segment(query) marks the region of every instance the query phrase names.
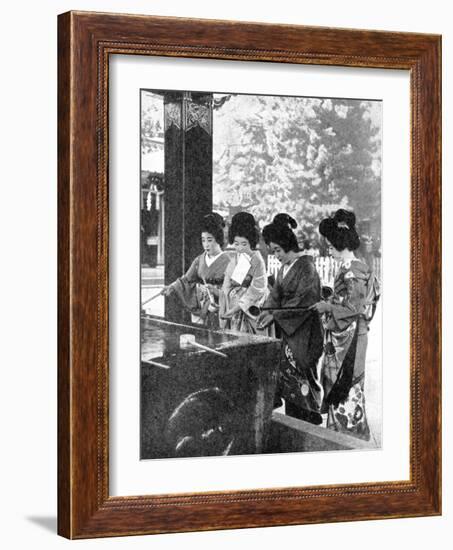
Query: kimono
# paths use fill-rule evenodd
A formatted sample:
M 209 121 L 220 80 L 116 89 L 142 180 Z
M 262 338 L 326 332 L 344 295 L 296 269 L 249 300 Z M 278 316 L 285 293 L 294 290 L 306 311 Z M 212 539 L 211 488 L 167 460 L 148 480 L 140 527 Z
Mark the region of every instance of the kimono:
M 318 380 L 318 363 L 323 351 L 323 336 L 322 327 L 318 313 L 314 310 L 276 310 L 272 312 L 275 324 L 281 334 L 282 342 L 282 360 L 280 366 L 279 380 L 275 406 L 279 406 L 282 396 L 285 400 L 286 414 L 317 424 L 322 422 L 320 411 L 322 397 L 320 384 Z M 308 308 L 321 300 L 321 286 L 319 277 L 312 256 L 302 255 L 295 261 L 284 275 L 284 267 L 280 268 L 275 284 L 264 307 L 288 308 L 293 307 Z
M 365 364 L 369 325 L 379 298 L 379 287 L 377 279 L 366 263 L 360 260 L 350 260 L 342 264 L 335 278 L 331 312 L 325 315 L 325 340 L 322 370 L 322 381 L 324 390 L 323 411 L 328 413 L 327 422 L 328 428 L 355 436 L 369 441 L 370 433 L 365 411 L 364 383 L 365 379 Z
M 221 327 L 227 329 L 255 334 L 264 334 L 268 331 L 260 331 L 256 325 L 257 316 L 251 314 L 249 310 L 251 306 L 261 306 L 265 300 L 268 294 L 266 267 L 260 251 L 253 251 L 251 255 L 240 253 L 233 254 L 226 270 L 220 301 L 220 318 L 223 313 L 237 305 L 240 307 L 240 311 L 234 314 L 231 319 L 221 320 Z M 242 281 L 235 280 L 238 265 L 242 263 L 249 266 L 248 271 L 245 273 Z
M 206 262 L 206 253 L 199 255 L 193 262 L 186 273 L 171 285 L 174 291 L 182 303 L 192 313 L 192 323 L 201 324 L 209 328 L 214 329 L 219 329 L 219 317 L 218 313 L 219 299 L 219 294 L 223 283 L 225 270 L 230 260 L 230 254 L 223 252 L 216 257 L 213 263 L 208 266 Z M 216 288 L 213 290 L 208 290 L 206 284 L 212 285 Z

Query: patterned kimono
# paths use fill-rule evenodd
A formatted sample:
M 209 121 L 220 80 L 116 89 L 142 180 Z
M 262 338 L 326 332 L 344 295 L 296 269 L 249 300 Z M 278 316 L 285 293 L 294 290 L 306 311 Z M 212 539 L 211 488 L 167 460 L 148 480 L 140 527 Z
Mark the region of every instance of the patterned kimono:
M 327 428 L 346 433 L 367 440 L 371 437 L 365 411 L 364 384 L 368 326 L 372 318 L 379 296 L 379 289 L 377 280 L 367 264 L 360 260 L 350 260 L 342 264 L 335 279 L 331 313 L 325 315 L 325 347 L 322 370 L 322 380 L 324 391 L 323 412 L 328 412 Z
M 239 283 L 232 278 L 241 255 L 237 253 L 232 256 L 226 271 L 220 299 L 220 315 L 238 304 L 241 310 L 233 315 L 231 319 L 221 321 L 222 328 L 255 334 L 264 332 L 257 329 L 256 322 L 256 317 L 249 312 L 251 306 L 261 306 L 268 295 L 266 267 L 263 258 L 259 251 L 253 251 L 251 256 L 245 255 L 250 267 L 243 281 Z
M 208 266 L 206 262 L 206 252 L 195 258 L 185 275 L 176 280 L 171 286 L 182 303 L 192 313 L 192 322 L 204 325 L 215 330 L 219 328 L 219 317 L 218 313 L 219 299 L 219 294 L 223 283 L 225 270 L 230 261 L 230 254 L 223 252 Z M 206 283 L 215 287 L 215 290 L 207 290 Z M 209 311 L 209 309 L 216 309 L 216 311 Z
M 321 397 L 321 387 L 318 381 L 317 365 L 322 354 L 323 344 L 322 328 L 318 313 L 314 310 L 275 310 L 273 315 L 276 326 L 280 329 L 282 340 L 282 355 L 277 402 L 282 396 L 285 400 L 286 414 L 320 425 L 322 419 L 320 415 Z M 275 284 L 264 307 L 296 307 L 307 308 L 318 302 L 321 297 L 320 281 L 312 256 L 304 255 L 299 257 L 284 275 L 284 267 L 279 270 Z

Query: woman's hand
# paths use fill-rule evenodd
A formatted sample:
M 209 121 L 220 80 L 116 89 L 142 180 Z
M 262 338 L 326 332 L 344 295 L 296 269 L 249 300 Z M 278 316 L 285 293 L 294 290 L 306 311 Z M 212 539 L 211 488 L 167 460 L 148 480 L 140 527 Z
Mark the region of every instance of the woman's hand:
M 266 311 L 267 312 L 262 312 L 259 316 L 257 320 L 257 328 L 262 329 L 266 328 L 268 326 L 272 323 L 274 319 L 272 314 Z
M 220 317 L 223 319 L 231 319 L 236 313 L 240 311 L 240 307 L 238 306 L 235 307 L 230 309 L 223 313 Z
M 215 305 L 217 304 L 210 303 L 208 307 L 208 311 L 212 313 L 220 311 L 219 310 L 219 306 Z
M 330 313 L 332 310 L 332 305 L 330 302 L 320 301 L 309 308 L 316 310 L 319 314 Z
M 209 283 L 203 283 L 205 284 L 201 285 L 201 289 L 206 293 L 210 300 L 211 302 L 213 298 L 218 298 L 220 293 L 220 291 L 218 287 Z
M 213 296 L 218 297 L 219 295 L 219 288 L 214 285 L 207 283 L 205 286 L 211 294 Z
M 174 287 L 173 289 L 172 285 L 168 285 L 163 287 L 160 293 L 161 295 L 166 296 L 166 297 L 170 295 L 174 292 Z
M 235 314 L 231 311 L 233 310 L 228 310 L 219 316 L 223 319 L 229 319 Z

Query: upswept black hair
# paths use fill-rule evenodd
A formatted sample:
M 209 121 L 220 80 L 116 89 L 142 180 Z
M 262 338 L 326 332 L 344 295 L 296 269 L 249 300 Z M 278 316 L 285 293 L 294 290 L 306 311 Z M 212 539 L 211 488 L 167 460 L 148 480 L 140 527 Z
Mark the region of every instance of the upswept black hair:
M 322 220 L 319 226 L 319 231 L 332 245 L 336 250 L 341 251 L 346 249 L 353 251 L 359 248 L 360 244 L 360 239 L 355 228 L 356 218 L 354 212 L 340 209 L 336 211 L 333 217 L 326 218 Z
M 201 232 L 206 232 L 211 234 L 219 245 L 223 248 L 224 240 L 224 233 L 223 228 L 225 227 L 225 223 L 222 217 L 217 212 L 213 212 L 209 214 L 204 216 L 202 220 L 201 227 Z
M 237 236 L 245 238 L 249 241 L 251 249 L 255 249 L 260 239 L 260 235 L 256 225 L 255 219 L 253 215 L 247 212 L 239 212 L 233 216 L 229 230 L 228 236 L 230 244 L 234 243 L 234 238 Z
M 278 245 L 286 252 L 293 251 L 298 252 L 299 248 L 296 236 L 293 230 L 297 227 L 297 222 L 289 215 L 285 213 L 280 213 L 275 216 L 271 224 L 268 225 L 263 228 L 263 238 L 267 245 L 274 243 Z

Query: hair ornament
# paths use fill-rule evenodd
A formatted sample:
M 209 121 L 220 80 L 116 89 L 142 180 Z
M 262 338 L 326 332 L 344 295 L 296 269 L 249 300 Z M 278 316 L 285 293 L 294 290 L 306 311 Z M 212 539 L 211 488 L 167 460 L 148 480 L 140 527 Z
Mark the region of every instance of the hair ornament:
M 349 230 L 350 228 L 347 223 L 343 221 L 339 221 L 338 223 L 337 221 L 337 227 L 340 228 Z

